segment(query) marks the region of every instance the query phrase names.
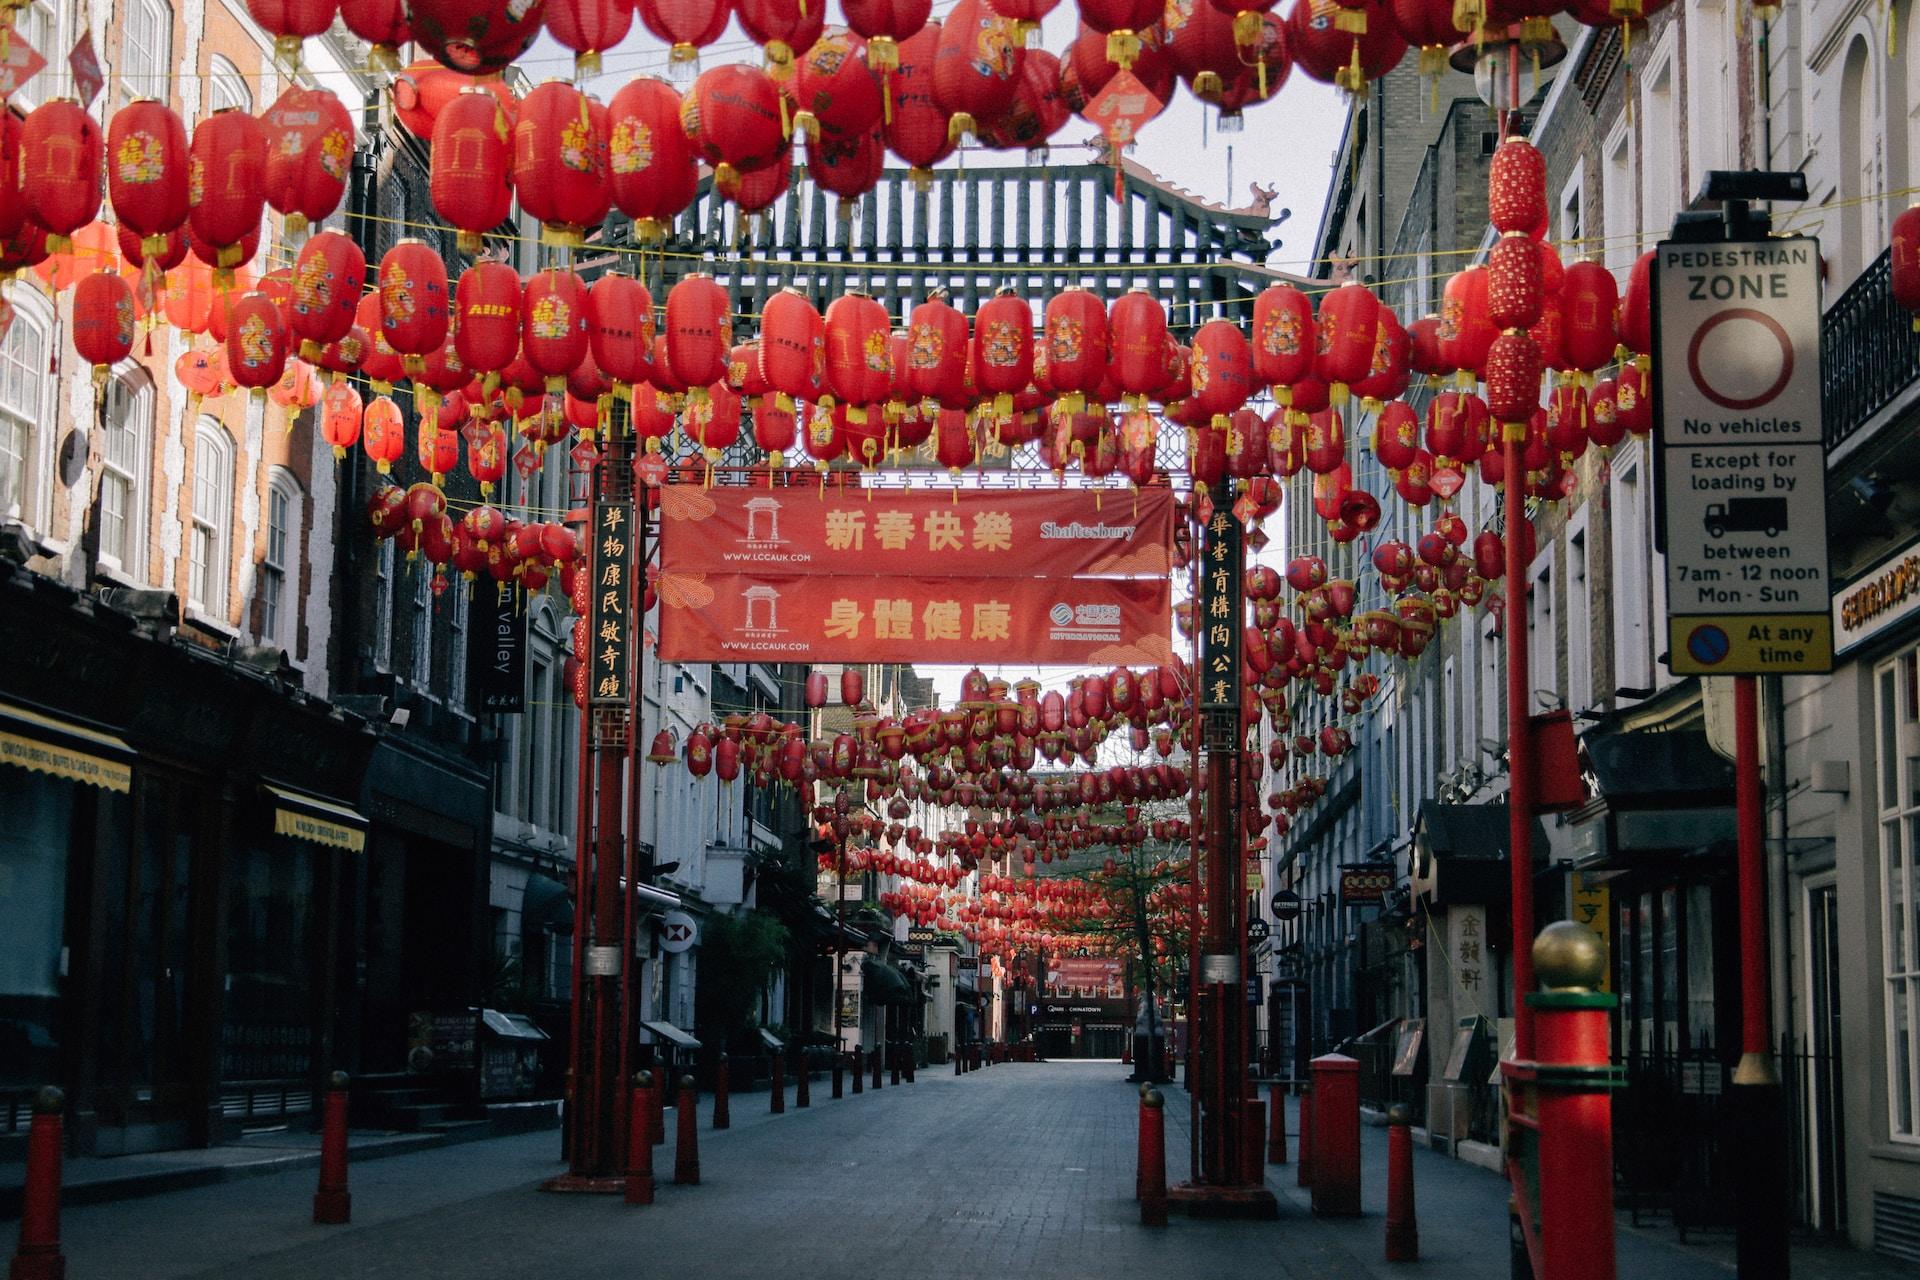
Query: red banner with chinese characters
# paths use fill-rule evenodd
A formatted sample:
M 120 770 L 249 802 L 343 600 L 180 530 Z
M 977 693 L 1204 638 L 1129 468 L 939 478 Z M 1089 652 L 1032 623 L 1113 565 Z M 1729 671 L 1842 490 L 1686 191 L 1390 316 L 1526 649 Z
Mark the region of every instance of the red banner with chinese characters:
M 687 573 L 667 559 L 657 581 L 660 606 L 658 657 L 678 662 L 1021 663 L 1091 667 L 1165 664 L 1173 659 L 1169 579 L 936 577 Z
M 939 576 L 945 578 L 1166 578 L 1170 572 L 1174 506 L 1169 491 L 1114 492 L 965 490 L 960 492 L 878 491 L 821 496 L 811 488 L 766 489 L 673 485 L 663 490 L 660 521 L 661 567 L 670 573 L 709 577 L 726 574 Z

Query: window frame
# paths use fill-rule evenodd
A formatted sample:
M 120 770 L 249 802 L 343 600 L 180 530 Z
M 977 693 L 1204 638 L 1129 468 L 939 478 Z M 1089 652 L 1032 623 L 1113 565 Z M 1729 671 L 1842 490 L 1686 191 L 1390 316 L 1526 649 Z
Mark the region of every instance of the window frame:
M 276 466 L 270 472 L 263 515 L 264 536 L 258 592 L 261 603 L 260 639 L 293 654 L 297 647 L 300 617 L 301 561 L 299 551 L 304 519 L 304 500 L 298 481 L 286 469 Z M 274 547 L 276 536 L 275 504 L 285 503 L 285 527 L 277 531 L 282 544 L 277 556 Z M 270 596 L 270 586 L 277 590 Z
M 1569 521 L 1565 534 L 1567 554 L 1563 578 L 1565 593 L 1564 615 L 1567 636 L 1563 703 L 1567 709 L 1576 713 L 1591 708 L 1596 702 L 1592 656 L 1592 621 L 1593 546 L 1587 508 L 1583 506 Z
M 1639 202 L 1637 190 L 1635 133 L 1624 116 L 1609 133 L 1602 149 L 1602 220 L 1601 248 L 1604 265 L 1623 278 L 1638 256 Z
M 1920 834 L 1920 704 L 1920 648 L 1908 646 L 1874 665 L 1872 691 L 1874 743 L 1882 756 L 1880 769 L 1871 772 L 1875 785 L 1875 871 L 1880 909 L 1880 954 L 1883 1003 L 1881 1031 L 1887 1077 L 1888 1139 L 1905 1147 L 1920 1146 L 1920 935 L 1920 872 L 1915 856 Z M 1906 1042 L 1903 1055 L 1899 1041 L 1903 1034 Z
M 223 109 L 236 108 L 250 113 L 254 112 L 254 93 L 235 63 L 218 53 L 210 54 L 205 91 L 205 112 L 209 116 Z M 223 94 L 229 101 L 217 100 Z
M 1609 522 L 1610 580 L 1614 592 L 1609 613 L 1612 621 L 1613 689 L 1652 689 L 1657 687 L 1654 667 L 1655 641 L 1652 579 L 1654 560 L 1651 549 L 1650 485 L 1645 448 L 1639 440 L 1630 440 L 1614 453 L 1609 484 Z
M 63 15 L 45 0 L 33 0 L 14 15 L 13 28 L 33 47 L 47 57 L 47 65 L 9 96 L 9 104 L 28 112 L 54 98 L 70 94 L 64 79 L 66 72 L 64 59 L 54 58 L 48 51 L 66 46 L 67 42 L 62 40 Z
M 1540 695 L 1551 694 L 1558 704 L 1563 704 L 1558 639 L 1559 604 L 1557 595 L 1558 575 L 1554 545 L 1550 543 L 1538 553 L 1528 569 L 1527 625 L 1529 693 L 1537 703 Z M 1537 708 L 1529 708 L 1530 714 Z
M 224 623 L 229 599 L 229 577 L 233 516 L 235 444 L 224 425 L 210 416 L 201 416 L 195 427 L 194 470 L 187 525 L 189 550 L 188 607 L 208 619 Z M 218 477 L 212 495 L 202 493 L 209 469 Z M 212 514 L 203 509 L 203 497 L 211 498 L 207 505 L 216 509 Z M 195 558 L 205 539 L 205 560 Z
M 390 672 L 392 668 L 393 611 L 397 565 L 396 543 L 390 537 L 377 540 L 374 570 L 373 634 L 372 659 L 376 669 L 382 672 Z
M 171 101 L 174 11 L 167 0 L 130 0 L 123 16 L 117 76 L 122 102 L 148 97 L 163 101 Z M 150 66 L 135 66 L 130 50 L 149 53 L 147 46 L 139 41 L 147 34 L 140 29 L 144 22 L 156 24 Z
M 470 602 L 472 593 L 479 585 L 462 582 L 453 583 L 448 625 L 449 640 L 447 704 L 457 710 L 465 710 L 467 703 L 466 688 L 468 676 Z
M 415 577 L 411 601 L 414 611 L 410 628 L 409 681 L 423 692 L 431 690 L 432 668 L 432 616 L 434 596 L 432 589 L 434 573 L 431 565 L 421 561 L 411 561 L 409 566 Z
M 123 397 L 132 423 L 117 429 L 110 425 L 101 427 L 100 454 L 102 469 L 97 501 L 99 526 L 98 565 L 137 584 L 147 581 L 148 514 L 153 440 L 157 399 L 153 380 L 142 367 L 129 361 L 113 374 L 102 393 L 107 399 L 103 421 L 110 424 L 116 420 L 116 397 Z M 110 547 L 106 530 L 108 477 L 126 485 L 126 507 L 120 518 L 123 533 L 120 546 Z M 122 466 L 113 459 L 115 438 L 131 438 L 129 465 Z
M 1665 239 L 1678 211 L 1686 207 L 1681 164 L 1687 148 L 1682 119 L 1685 100 L 1681 83 L 1681 70 L 1676 52 L 1677 28 L 1670 25 L 1654 48 L 1636 82 L 1639 98 L 1639 117 L 1645 145 L 1639 149 L 1642 167 L 1638 205 L 1639 229 L 1656 240 Z
M 52 471 L 49 453 L 51 432 L 43 428 L 54 421 L 53 404 L 56 379 L 47 373 L 56 332 L 55 315 L 38 288 L 16 288 L 11 297 L 16 314 L 4 340 L 0 340 L 0 418 L 18 430 L 18 490 L 11 501 L 0 501 L 0 519 L 16 519 L 30 528 L 44 531 L 49 519 L 50 488 L 44 480 Z M 37 351 L 27 353 L 30 357 L 10 361 L 19 368 L 24 389 L 30 391 L 19 406 L 9 403 L 4 395 L 10 358 L 5 354 L 17 335 L 33 335 L 38 341 Z

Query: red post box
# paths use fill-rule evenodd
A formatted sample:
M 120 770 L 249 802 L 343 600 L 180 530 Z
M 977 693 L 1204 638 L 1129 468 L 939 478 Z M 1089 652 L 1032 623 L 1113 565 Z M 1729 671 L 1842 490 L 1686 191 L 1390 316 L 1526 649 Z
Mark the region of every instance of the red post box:
M 1311 1061 L 1314 1098 L 1313 1123 L 1312 1209 L 1317 1215 L 1354 1216 L 1361 1214 L 1360 1187 L 1361 1171 L 1358 1060 L 1344 1055 L 1329 1053 Z

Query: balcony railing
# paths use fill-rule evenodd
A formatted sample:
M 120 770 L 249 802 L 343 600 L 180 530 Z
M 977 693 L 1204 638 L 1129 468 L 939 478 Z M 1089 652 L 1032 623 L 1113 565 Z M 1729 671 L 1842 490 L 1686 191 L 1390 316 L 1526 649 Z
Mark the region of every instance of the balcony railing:
M 1822 324 L 1823 381 L 1822 400 L 1825 444 L 1830 452 L 1837 449 L 1920 377 L 1920 334 L 1914 333 L 1911 316 L 1892 298 L 1890 252 L 1883 252 L 1827 311 Z

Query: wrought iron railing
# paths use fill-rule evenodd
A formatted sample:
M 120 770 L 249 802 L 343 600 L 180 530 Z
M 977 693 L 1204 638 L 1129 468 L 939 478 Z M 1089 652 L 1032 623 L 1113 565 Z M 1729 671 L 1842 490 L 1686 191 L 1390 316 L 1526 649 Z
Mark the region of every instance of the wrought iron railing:
M 1824 439 L 1829 452 L 1836 449 L 1920 377 L 1920 335 L 1914 331 L 1909 313 L 1895 303 L 1891 291 L 1891 251 L 1882 253 L 1826 312 L 1822 325 Z

